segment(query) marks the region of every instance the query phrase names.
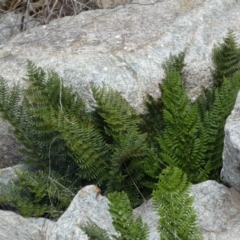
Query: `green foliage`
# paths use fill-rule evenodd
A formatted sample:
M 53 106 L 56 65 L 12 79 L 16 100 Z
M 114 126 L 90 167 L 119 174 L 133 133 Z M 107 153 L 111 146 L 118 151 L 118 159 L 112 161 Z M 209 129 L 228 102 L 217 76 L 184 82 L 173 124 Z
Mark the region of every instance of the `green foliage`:
M 234 71 L 228 71 L 228 78 L 223 77 L 224 81 L 217 87 L 216 85 L 213 89 L 203 89 L 203 94 L 199 97 L 195 103 L 191 103 L 189 98 L 183 85 L 182 74 L 178 72 L 172 67 L 166 67 L 166 78 L 161 87 L 162 93 L 163 113 L 165 124 L 164 133 L 159 137 L 160 153 L 162 160 L 171 166 L 176 166 L 188 174 L 190 181 L 194 183 L 209 179 L 219 180 L 219 174 L 222 164 L 222 157 L 224 134 L 224 127 L 227 117 L 231 112 L 238 92 L 240 88 L 240 77 L 238 71 L 234 74 Z M 230 33 L 225 43 L 229 41 L 231 42 L 228 49 L 229 51 L 232 46 L 232 52 L 236 52 L 233 46 L 237 46 L 233 37 Z M 171 57 L 167 62 L 169 66 L 172 66 L 176 61 Z M 222 65 L 218 65 L 216 71 L 221 72 Z M 222 49 L 226 46 L 223 44 Z
M 92 87 L 94 97 L 96 101 L 95 111 L 93 113 L 93 119 L 96 124 L 98 129 L 102 134 L 106 143 L 105 149 L 108 149 L 108 156 L 109 162 L 105 177 L 107 182 L 106 186 L 107 186 L 106 192 L 119 191 L 124 190 L 128 195 L 132 203 L 135 202 L 135 206 L 140 203 L 142 196 L 150 196 L 151 191 L 147 190 L 146 186 L 154 187 L 151 183 L 152 179 L 147 175 L 144 169 L 145 163 L 148 156 L 146 140 L 146 134 L 141 133 L 139 128 L 140 118 L 129 104 L 118 92 L 106 87 L 100 88 Z
M 240 77 L 239 73 L 240 67 L 240 49 L 236 42 L 235 36 L 232 31 L 228 31 L 228 33 L 222 44 L 214 47 L 212 56 L 213 62 L 215 66 L 212 72 L 214 83 L 213 89 L 203 89 L 203 93 L 197 100 L 200 115 L 205 129 L 208 134 L 207 146 L 208 147 L 205 159 L 211 163 L 211 171 L 209 177 L 209 179 L 219 180 L 220 172 L 222 165 L 222 158 L 224 135 L 224 126 L 226 122 L 226 118 L 229 116 L 234 105 L 237 94 L 240 88 Z
M 140 124 L 141 131 L 144 133 L 147 133 L 148 153 L 149 157 L 145 161 L 145 166 L 144 168 L 146 173 L 152 178 L 157 180 L 159 174 L 167 165 L 160 156 L 161 150 L 160 146 L 159 148 L 158 138 L 161 137 L 164 132 L 166 125 L 163 112 L 164 106 L 162 96 L 156 99 L 154 99 L 149 93 L 144 101 L 147 112 L 141 115 L 142 121 Z M 163 65 L 164 70 L 165 68 L 165 72 L 170 71 L 175 71 L 181 76 L 183 76 L 183 69 L 185 65 L 184 63 L 184 59 L 186 51 L 184 51 L 175 56 L 171 55 L 167 61 Z M 161 86 L 161 84 L 158 85 L 163 95 L 164 90 Z
M 165 71 L 165 72 L 174 71 L 175 71 L 182 75 L 181 76 L 182 78 L 183 72 L 183 68 L 187 65 L 185 65 L 184 61 L 186 54 L 186 50 L 185 50 L 176 55 L 170 55 L 168 59 L 163 63 L 163 67 Z
M 163 132 L 165 127 L 165 124 L 163 114 L 163 104 L 162 97 L 155 99 L 149 94 L 147 94 L 145 101 L 144 99 L 144 104 L 146 108 L 146 113 L 142 114 L 141 117 L 142 118 L 141 127 L 142 131 L 147 133 L 147 137 L 148 141 L 149 142 L 151 147 L 157 148 L 158 143 L 157 145 L 156 137 L 160 136 Z M 185 65 L 184 60 L 186 52 L 187 51 L 184 51 L 175 56 L 174 55 L 170 55 L 169 59 L 166 60 L 163 64 L 163 69 L 164 67 L 166 73 L 166 71 L 171 71 L 173 70 L 177 72 L 182 76 L 183 74 L 183 69 Z M 159 88 L 163 93 L 163 89 L 161 89 L 161 84 L 159 84 Z
M 88 235 L 89 239 L 90 240 L 111 240 L 109 236 L 108 235 L 107 231 L 101 228 L 96 224 L 93 221 L 89 220 L 89 222 L 83 226 L 79 226 L 79 228 L 85 232 Z
M 139 126 L 140 118 L 126 100 L 118 93 L 112 89 L 106 87 L 100 88 L 92 87 L 93 95 L 97 103 L 91 112 L 86 112 L 84 103 L 78 94 L 70 88 L 63 85 L 62 81 L 56 73 L 52 72 L 47 73 L 28 61 L 28 73 L 25 79 L 29 86 L 22 92 L 17 85 L 12 91 L 8 88 L 6 83 L 2 78 L 0 84 L 0 109 L 3 113 L 3 117 L 13 125 L 14 129 L 13 133 L 24 145 L 22 152 L 28 156 L 28 162 L 36 170 L 41 169 L 47 179 L 52 174 L 61 176 L 62 185 L 66 186 L 71 179 L 73 189 L 78 189 L 88 184 L 96 184 L 102 187 L 102 193 L 124 190 L 128 195 L 133 206 L 140 204 L 145 197 L 150 197 L 155 181 L 145 169 L 149 157 L 145 134 L 140 131 Z M 39 188 L 35 185 L 31 188 L 27 185 L 31 201 L 40 204 L 45 204 L 47 194 L 39 189 L 48 189 L 47 182 L 43 182 L 40 178 L 34 180 L 39 183 Z M 53 207 L 62 209 L 61 202 L 49 200 L 47 204 L 53 203 Z M 19 196 L 23 196 L 24 187 L 14 189 L 19 192 Z M 34 177 L 35 171 L 27 174 L 29 182 Z M 14 182 L 15 185 L 22 185 L 21 181 L 28 181 L 19 177 L 18 181 Z M 26 213 L 33 215 L 38 214 L 30 211 Z M 43 201 L 37 198 L 42 194 Z M 50 177 L 58 183 L 60 178 L 55 179 Z M 25 211 L 19 206 L 20 211 Z M 64 190 L 59 188 L 59 192 Z
M 187 175 L 178 168 L 174 167 L 167 167 L 161 174 L 157 185 L 157 189 L 153 192 L 154 208 L 158 213 L 160 217 L 159 223 L 158 230 L 160 234 L 161 240 L 176 240 L 180 239 L 189 240 L 198 240 L 203 239 L 201 235 L 200 231 L 196 223 L 196 214 L 192 206 L 193 201 L 193 197 L 189 197 L 189 192 L 190 186 Z
M 40 68 L 36 68 L 30 61 L 28 64 L 28 74 L 25 80 L 29 83 L 29 87 L 24 91 L 20 90 L 19 86 L 15 86 L 13 90 L 10 90 L 7 86 L 5 80 L 1 79 L 0 84 L 0 110 L 3 114 L 3 118 L 10 122 L 10 123 L 14 128 L 13 133 L 18 140 L 23 144 L 25 148 L 21 149 L 21 152 L 28 156 L 29 161 L 36 167 L 56 169 L 63 174 L 65 174 L 67 168 L 69 172 L 70 160 L 68 154 L 68 150 L 60 135 L 48 124 L 43 120 L 43 116 L 47 115 L 51 106 L 58 108 L 59 106 L 60 93 L 59 89 L 61 83 L 59 78 L 53 73 L 47 78 L 46 73 Z M 64 91 L 61 95 L 63 100 L 61 104 L 71 109 L 68 102 L 67 104 L 64 100 L 73 101 L 69 99 L 75 99 L 77 107 L 76 111 L 84 108 L 82 101 L 76 98 L 71 89 L 65 87 Z
M 164 110 L 163 112 L 166 126 L 163 134 L 159 139 L 159 143 L 161 150 L 161 154 L 162 160 L 171 166 L 176 166 L 183 170 L 188 175 L 190 182 L 199 182 L 207 179 L 209 168 L 209 164 L 203 160 L 207 149 L 206 141 L 207 135 L 198 113 L 198 108 L 197 104 L 192 104 L 182 83 L 181 76 L 174 70 L 166 71 L 166 79 L 162 86 L 163 93 L 162 94 L 162 98 L 164 105 Z
M 145 160 L 148 156 L 147 154 L 146 135 L 141 133 L 138 126 L 140 119 L 133 109 L 121 95 L 112 89 L 105 87 L 101 88 L 97 88 L 93 86 L 92 89 L 96 104 L 93 112 L 89 113 L 89 121 L 83 121 L 75 115 L 71 113 L 65 113 L 64 110 L 57 110 L 51 109 L 50 114 L 43 119 L 49 123 L 52 128 L 61 133 L 61 136 L 69 149 L 70 155 L 79 167 L 75 174 L 81 179 L 86 182 L 91 182 L 97 184 L 102 188 L 104 193 L 123 190 L 126 191 L 133 205 L 139 204 L 142 200 L 142 196 L 150 196 L 153 181 L 144 170 Z
M 56 218 L 60 216 L 68 206 L 70 202 L 77 192 L 78 189 L 72 187 L 71 179 L 67 180 L 54 171 L 47 175 L 46 172 L 40 170 L 35 172 L 30 172 L 25 169 L 17 169 L 15 172 L 17 176 L 17 180 L 11 181 L 8 185 L 1 184 L 1 188 L 0 203 L 2 204 L 9 203 L 13 203 L 23 216 L 31 216 L 38 217 L 43 216 L 52 218 Z
M 221 88 L 215 90 L 215 99 L 210 110 L 206 112 L 203 122 L 204 127 L 206 130 L 208 135 L 207 142 L 208 147 L 206 152 L 205 159 L 211 163 L 211 171 L 209 177 L 209 179 L 219 180 L 220 172 L 222 165 L 222 155 L 224 143 L 224 128 L 227 118 L 230 114 L 232 109 L 233 109 L 238 92 L 240 89 L 240 72 L 236 72 L 232 78 L 227 79 L 225 78 Z
M 131 204 L 126 193 L 122 192 L 121 193 L 117 192 L 112 193 L 108 194 L 108 198 L 111 202 L 109 210 L 112 216 L 113 221 L 113 225 L 117 231 L 121 233 L 121 237 L 115 236 L 114 235 L 114 239 L 121 240 L 133 240 L 131 239 L 139 240 L 143 240 L 147 239 L 148 233 L 148 228 L 145 223 L 144 225 L 141 218 L 139 217 L 135 219 L 134 220 Z
M 227 78 L 233 76 L 235 72 L 240 70 L 240 49 L 236 42 L 235 36 L 233 32 L 229 29 L 227 36 L 221 44 L 217 45 L 216 44 L 213 50 L 212 59 L 212 60 L 215 66 L 213 70 L 212 69 L 212 74 L 214 82 L 214 87 L 220 87 L 224 81 L 224 77 Z
M 160 136 L 162 133 L 164 129 L 165 125 L 163 115 L 163 106 L 162 102 L 161 97 L 155 99 L 149 94 L 148 94 L 144 102 L 147 112 L 141 115 L 142 121 L 140 126 L 142 131 L 147 133 L 147 139 L 149 143 L 150 146 L 156 147 L 156 139 L 155 141 L 156 136 Z

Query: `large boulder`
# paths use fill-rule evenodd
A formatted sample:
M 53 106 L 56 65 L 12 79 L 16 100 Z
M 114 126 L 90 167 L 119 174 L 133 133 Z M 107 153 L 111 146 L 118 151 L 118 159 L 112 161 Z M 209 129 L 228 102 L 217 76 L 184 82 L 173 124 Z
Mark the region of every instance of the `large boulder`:
M 143 98 L 149 93 L 156 97 L 159 93 L 158 85 L 161 81 L 164 73 L 162 65 L 170 53 L 176 54 L 187 48 L 186 61 L 187 65 L 184 70 L 186 78 L 186 83 L 190 96 L 194 99 L 199 93 L 202 85 L 207 86 L 211 84 L 211 55 L 214 44 L 221 41 L 230 27 L 235 33 L 238 38 L 240 33 L 238 30 L 240 6 L 239 1 L 233 0 L 163 0 L 159 1 L 135 0 L 130 4 L 118 6 L 112 9 L 107 9 L 83 12 L 80 15 L 53 20 L 50 24 L 29 29 L 13 38 L 11 41 L 0 47 L 0 73 L 8 82 L 10 86 L 19 81 L 23 84 L 22 78 L 26 73 L 26 58 L 46 69 L 51 69 L 55 71 L 62 77 L 67 85 L 72 85 L 90 104 L 92 100 L 90 86 L 92 82 L 98 85 L 106 84 L 116 89 L 139 111 L 143 110 Z M 0 129 L 6 129 L 6 124 L 0 123 Z M 8 146 L 13 145 L 10 140 Z
M 98 187 L 91 185 L 82 188 L 74 198 L 70 205 L 64 214 L 59 218 L 57 222 L 52 229 L 48 232 L 47 236 L 47 240 L 65 240 L 69 239 L 74 240 L 88 240 L 87 236 L 78 226 L 84 226 L 90 220 L 92 221 L 102 228 L 106 230 L 111 234 L 117 234 L 113 227 L 110 213 L 108 211 L 108 206 L 109 202 L 107 198 L 102 196 Z
M 12 239 L 16 240 L 29 239 L 33 240 L 38 239 L 57 240 L 80 240 L 88 240 L 87 235 L 78 227 L 84 225 L 91 220 L 111 234 L 117 234 L 112 224 L 112 219 L 108 209 L 109 202 L 107 198 L 101 195 L 98 187 L 92 185 L 82 188 L 74 198 L 65 213 L 55 222 L 42 218 L 38 219 L 28 218 L 24 218 L 14 213 L 7 211 L 0 211 L 0 239 L 8 240 Z M 240 194 L 233 189 L 230 189 L 214 181 L 206 181 L 192 186 L 191 194 L 194 198 L 194 207 L 196 211 L 199 225 L 205 240 L 239 240 L 240 232 L 239 221 L 240 223 Z M 144 222 L 149 225 L 150 233 L 148 240 L 160 240 L 159 233 L 157 232 L 158 220 L 158 216 L 152 208 L 152 200 L 149 200 L 133 211 L 135 216 L 141 216 Z
M 3 240 L 46 240 L 46 235 L 47 231 L 52 228 L 55 223 L 47 219 L 41 218 L 37 219 L 25 218 L 17 214 L 10 211 L 6 211 L 0 210 L 0 239 Z
M 229 185 L 235 188 L 239 191 L 240 191 L 240 93 L 239 91 L 236 101 L 235 105 L 231 113 L 231 114 L 227 119 L 225 126 L 224 150 L 223 153 L 223 166 L 221 172 L 221 178 L 225 184 Z

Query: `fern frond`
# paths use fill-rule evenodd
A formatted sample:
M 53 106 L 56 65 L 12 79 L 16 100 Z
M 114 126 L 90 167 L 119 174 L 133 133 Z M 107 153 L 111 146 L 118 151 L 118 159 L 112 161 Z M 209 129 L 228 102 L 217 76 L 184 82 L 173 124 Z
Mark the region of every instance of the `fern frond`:
M 141 133 L 139 124 L 141 120 L 129 103 L 121 96 L 121 94 L 110 88 L 105 87 L 99 88 L 92 86 L 93 95 L 96 101 L 95 110 L 93 116 L 93 120 L 106 142 L 106 147 L 109 152 L 108 170 L 110 174 L 105 174 L 106 182 L 106 192 L 108 193 L 114 191 L 126 191 L 134 207 L 139 204 L 143 196 L 149 196 L 151 189 L 146 190 L 146 186 L 152 186 L 153 179 L 146 174 L 144 167 L 145 160 L 148 156 L 147 151 L 148 147 L 147 146 L 146 134 Z
M 82 230 L 88 235 L 89 239 L 90 240 L 111 240 L 111 239 L 108 234 L 107 231 L 101 228 L 95 223 L 93 221 L 89 220 L 89 222 L 83 226 L 79 226 L 81 230 Z
M 95 118 L 96 124 L 98 120 L 102 120 L 101 123 L 105 123 L 100 128 L 105 134 L 115 141 L 118 141 L 120 131 L 122 133 L 130 130 L 133 131 L 139 131 L 138 125 L 140 122 L 140 118 L 135 111 L 125 99 L 121 95 L 121 94 L 114 90 L 105 86 L 101 88 L 92 85 L 93 96 L 96 100 L 95 113 L 96 111 Z
M 66 177 L 61 176 L 55 171 L 50 172 L 38 171 L 32 172 L 27 170 L 19 169 L 16 171 L 17 179 L 13 181 L 6 185 L 2 186 L 1 190 L 3 195 L 0 199 L 0 203 L 5 203 L 9 202 L 13 203 L 16 208 L 20 211 L 22 215 L 27 216 L 32 216 L 39 217 L 43 216 L 53 218 L 59 217 L 63 212 L 69 205 L 72 199 L 75 195 L 78 189 L 74 186 L 70 179 Z
M 183 86 L 180 75 L 174 71 L 166 72 L 166 79 L 162 86 L 163 91 L 162 98 L 164 105 L 164 113 L 163 111 L 166 126 L 164 133 L 159 139 L 159 144 L 162 151 L 160 154 L 162 160 L 171 166 L 176 166 L 183 170 L 183 172 L 187 173 L 191 182 L 199 182 L 207 179 L 209 169 L 205 169 L 206 163 L 204 157 L 207 150 L 206 139 L 206 133 L 198 113 L 198 108 L 197 104 L 192 105 Z M 201 173 L 199 176 L 199 170 Z
M 215 91 L 215 100 L 211 107 L 210 111 L 206 112 L 205 117 L 203 123 L 207 133 L 207 142 L 208 150 L 206 154 L 206 159 L 211 162 L 211 170 L 210 179 L 219 180 L 220 172 L 222 165 L 222 156 L 224 141 L 224 128 L 227 118 L 230 114 L 232 110 L 235 103 L 235 100 L 240 89 L 240 73 L 236 72 L 233 77 L 228 79 L 226 77 L 221 87 Z
M 212 70 L 212 74 L 214 82 L 214 86 L 216 87 L 220 87 L 224 81 L 224 77 L 226 78 L 231 77 L 233 76 L 235 72 L 240 70 L 240 48 L 237 44 L 236 42 L 236 38 L 233 32 L 234 31 L 229 30 L 226 39 L 225 37 L 223 43 L 218 45 L 214 47 L 212 57 L 213 62 L 215 66 L 216 67 Z
M 116 192 L 108 194 L 108 199 L 109 199 L 111 203 L 109 209 L 110 212 L 112 216 L 113 221 L 113 225 L 115 228 L 121 235 L 120 237 L 116 236 L 112 236 L 116 239 L 120 239 L 119 240 L 123 239 L 130 240 L 134 239 L 137 240 L 146 240 L 149 234 L 149 230 L 146 224 L 143 223 L 141 218 L 140 217 L 135 220 L 134 221 L 133 214 L 131 204 L 126 193 L 122 192 Z
M 196 214 L 192 206 L 193 202 L 193 197 L 189 197 L 189 190 L 190 186 L 187 175 L 182 172 L 179 168 L 175 167 L 166 167 L 160 175 L 156 190 L 153 193 L 153 204 L 154 208 L 158 213 L 160 217 L 158 229 L 160 236 L 162 240 L 177 240 L 181 239 L 188 240 L 199 240 L 203 238 L 198 227 L 196 223 Z
M 183 68 L 186 66 L 184 62 L 186 54 L 186 48 L 185 50 L 181 52 L 177 55 L 173 55 L 171 54 L 168 59 L 164 62 L 162 66 L 165 71 L 165 72 L 174 71 L 178 72 L 181 76 L 182 74 Z

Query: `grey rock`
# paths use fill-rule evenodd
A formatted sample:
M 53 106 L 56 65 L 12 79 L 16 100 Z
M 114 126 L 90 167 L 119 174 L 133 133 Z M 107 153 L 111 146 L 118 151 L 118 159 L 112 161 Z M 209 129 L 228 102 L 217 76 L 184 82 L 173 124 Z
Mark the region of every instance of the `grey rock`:
M 18 149 L 22 147 L 23 147 L 14 137 L 14 136 L 7 130 L 12 128 L 10 126 L 7 122 L 3 121 L 0 117 L 0 169 L 3 168 L 9 167 L 23 162 L 24 160 L 23 156 L 19 153 Z
M 227 184 L 234 187 L 235 188 L 239 191 L 240 191 L 240 93 L 239 91 L 236 101 L 235 105 L 232 111 L 230 116 L 227 119 L 225 127 L 224 149 L 223 154 L 223 166 L 221 172 L 221 179 Z
M 86 224 L 90 219 L 102 228 L 106 230 L 111 234 L 116 234 L 116 232 L 112 225 L 111 215 L 108 211 L 108 206 L 109 202 L 107 198 L 103 197 L 100 193 L 100 189 L 96 186 L 90 185 L 82 188 L 74 198 L 66 211 L 58 220 L 54 226 L 47 234 L 47 240 L 69 240 L 67 239 L 76 240 L 88 240 L 87 235 L 77 226 L 82 226 Z
M 26 59 L 29 59 L 46 69 L 52 69 L 60 74 L 68 85 L 72 85 L 87 99 L 91 101 L 89 86 L 91 81 L 100 86 L 104 82 L 120 91 L 133 106 L 140 110 L 146 93 L 150 93 L 155 96 L 159 94 L 158 85 L 164 75 L 161 65 L 171 53 L 175 54 L 187 48 L 185 75 L 190 95 L 194 98 L 200 90 L 201 85 L 209 85 L 211 81 L 210 69 L 212 48 L 215 43 L 221 41 L 226 35 L 228 28 L 235 30 L 237 38 L 240 34 L 237 30 L 240 6 L 239 1 L 233 0 L 214 0 L 210 1 L 200 0 L 165 0 L 152 3 L 146 0 L 110 9 L 83 12 L 76 16 L 64 18 L 52 21 L 49 25 L 33 28 L 17 36 L 0 49 L 0 73 L 11 83 L 20 81 L 26 72 Z
M 26 167 L 22 164 L 18 164 L 20 165 L 16 165 L 12 167 L 4 168 L 0 169 L 0 183 L 6 184 L 10 181 L 14 180 L 16 177 L 16 175 L 14 171 L 19 168 L 23 168 Z
M 13 212 L 0 210 L 0 239 L 3 240 L 45 240 L 46 238 L 46 232 L 50 230 L 53 226 L 55 223 L 47 219 L 39 218 L 41 219 L 33 219 L 35 220 L 25 218 Z
M 220 184 L 214 181 L 209 181 L 204 182 L 199 184 L 193 185 L 191 190 L 191 194 L 194 198 L 194 207 L 197 213 L 198 223 L 205 240 L 238 240 L 240 235 L 240 229 L 239 225 L 240 219 L 240 207 L 239 209 L 240 198 L 239 193 Z M 160 238 L 158 233 L 156 229 L 158 225 L 158 218 L 157 214 L 153 211 L 152 206 L 152 200 L 149 200 L 148 202 L 135 209 L 134 212 L 135 216 L 141 216 L 144 222 L 149 225 L 150 231 L 150 235 L 148 240 L 159 240 Z
M 23 14 L 19 14 L 12 12 L 7 13 L 3 14 L 0 11 L 0 46 L 6 43 L 13 37 L 20 33 L 21 33 L 22 15 Z M 37 21 L 30 17 L 28 17 L 24 19 L 23 29 L 25 30 L 32 27 L 39 25 Z
M 90 7 L 93 6 L 93 8 L 102 9 L 112 8 L 117 6 L 120 5 L 124 5 L 132 2 L 132 0 L 96 0 L 91 4 L 90 2 Z

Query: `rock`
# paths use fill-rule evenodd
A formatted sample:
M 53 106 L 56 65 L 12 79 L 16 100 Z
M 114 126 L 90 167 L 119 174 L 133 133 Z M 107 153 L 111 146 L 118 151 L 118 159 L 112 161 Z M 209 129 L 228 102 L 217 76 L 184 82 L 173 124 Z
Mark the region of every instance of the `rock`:
M 94 0 L 92 4 L 91 2 L 89 6 L 95 9 L 97 8 L 98 9 L 104 9 L 116 7 L 116 6 L 124 4 L 124 5 L 132 2 L 132 0 L 95 0 L 95 2 Z
M 225 127 L 224 149 L 223 154 L 223 166 L 221 172 L 221 178 L 223 182 L 235 188 L 239 191 L 240 191 L 240 93 L 239 91 L 236 101 L 235 105 L 232 111 L 230 116 L 227 119 Z
M 21 14 L 17 14 L 13 12 L 11 12 L 4 14 L 0 13 L 0 46 L 7 43 L 10 39 L 20 33 L 21 31 L 22 16 Z M 22 25 L 23 30 L 36 26 L 38 22 L 33 19 L 34 18 L 28 17 L 29 18 L 23 20 L 26 24 L 25 23 L 23 27 Z
M 52 228 L 55 223 L 47 219 L 42 218 L 36 219 L 28 219 L 9 211 L 6 211 L 0 210 L 0 239 L 3 240 L 46 240 L 46 232 L 50 229 Z
M 187 90 L 193 100 L 200 93 L 201 85 L 207 86 L 211 84 L 211 55 L 214 44 L 222 41 L 230 27 L 235 32 L 238 40 L 240 35 L 238 30 L 240 6 L 236 0 L 163 0 L 159 1 L 151 0 L 134 0 L 133 3 L 109 9 L 83 12 L 76 16 L 62 18 L 54 20 L 48 25 L 32 28 L 16 36 L 0 48 L 0 73 L 8 82 L 10 86 L 19 81 L 24 86 L 22 78 L 26 73 L 26 58 L 47 70 L 51 69 L 57 72 L 63 78 L 66 85 L 72 85 L 88 103 L 92 103 L 90 87 L 91 82 L 100 85 L 104 83 L 118 90 L 129 102 L 135 108 L 140 112 L 143 111 L 143 100 L 148 92 L 155 97 L 160 95 L 158 85 L 163 77 L 164 72 L 161 65 L 171 53 L 176 54 L 187 48 L 185 73 Z M 0 124 L 0 131 L 7 128 L 5 124 Z M 5 147 L 11 147 L 11 142 Z M 3 156 L 0 152 L 0 160 Z
M 240 223 L 240 207 L 239 209 L 240 197 L 236 200 L 233 196 L 234 194 L 234 190 L 231 190 L 224 186 L 214 181 L 208 181 L 194 185 L 193 185 L 191 190 L 191 194 L 194 198 L 194 207 L 196 211 L 198 219 L 198 223 L 203 234 L 205 240 L 239 240 L 240 232 L 239 221 Z M 134 210 L 135 216 L 141 216 L 144 222 L 148 224 L 150 228 L 150 236 L 148 240 L 159 240 L 160 238 L 158 233 L 156 229 L 157 225 L 158 217 L 156 213 L 152 209 L 152 202 L 150 199 L 147 203 L 142 205 Z
M 25 168 L 28 167 L 22 164 L 17 164 L 19 165 L 16 165 L 12 167 L 4 168 L 0 169 L 0 183 L 7 184 L 7 183 L 17 177 L 16 176 L 16 175 L 14 171 L 17 169 L 21 168 Z
M 239 202 L 235 202 L 232 192 L 234 191 L 214 181 L 208 181 L 194 185 L 191 192 L 194 197 L 194 206 L 196 210 L 199 224 L 201 230 L 206 240 L 227 240 L 229 239 L 234 240 L 238 240 L 240 235 L 240 230 L 239 226 L 240 218 L 240 213 Z
M 47 240 L 69 240 L 67 239 L 76 240 L 88 240 L 87 235 L 77 226 L 81 225 L 85 225 L 90 219 L 102 228 L 106 230 L 111 234 L 116 234 L 116 232 L 112 225 L 111 215 L 108 211 L 108 206 L 109 202 L 107 198 L 103 197 L 100 193 L 100 189 L 96 186 L 90 185 L 82 188 L 74 198 L 70 205 L 64 214 L 59 218 L 57 222 L 51 230 L 47 234 Z
M 13 166 L 20 163 L 24 160 L 23 156 L 19 153 L 18 149 L 22 147 L 23 147 L 13 136 L 8 130 L 10 126 L 11 125 L 7 123 L 0 118 L 0 169 L 8 167 Z

